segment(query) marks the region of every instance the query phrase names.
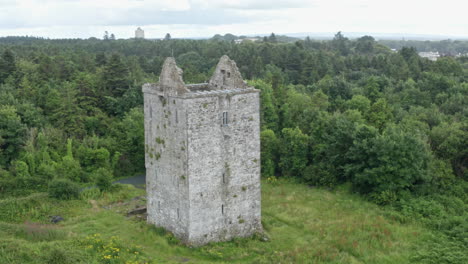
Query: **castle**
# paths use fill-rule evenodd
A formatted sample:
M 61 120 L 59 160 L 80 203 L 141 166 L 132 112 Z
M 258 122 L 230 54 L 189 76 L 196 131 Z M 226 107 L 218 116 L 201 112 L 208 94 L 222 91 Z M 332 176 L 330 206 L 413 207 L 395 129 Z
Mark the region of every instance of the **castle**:
M 201 245 L 214 241 L 223 241 L 238 237 L 245 237 L 261 231 L 260 148 L 260 135 L 259 90 L 247 86 L 234 62 L 224 55 L 220 60 L 209 83 L 186 85 L 182 78 L 182 70 L 177 67 L 174 58 L 167 58 L 163 66 L 158 84 L 143 84 L 145 125 L 145 153 L 148 222 L 167 229 L 188 245 Z

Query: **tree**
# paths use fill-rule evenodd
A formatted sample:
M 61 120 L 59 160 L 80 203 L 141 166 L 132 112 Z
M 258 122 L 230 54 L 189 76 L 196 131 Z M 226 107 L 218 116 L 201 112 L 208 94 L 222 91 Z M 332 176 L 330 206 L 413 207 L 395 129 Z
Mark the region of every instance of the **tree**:
M 364 126 L 359 127 L 354 136 L 354 143 L 349 152 L 348 156 L 351 161 L 346 167 L 346 172 L 351 180 L 355 189 L 361 193 L 366 194 L 371 194 L 374 199 L 379 202 L 384 203 L 390 202 L 396 198 L 400 192 L 407 190 L 413 190 L 418 185 L 429 181 L 428 166 L 430 155 L 428 151 L 428 147 L 422 139 L 411 133 L 405 132 L 397 127 L 388 127 L 381 136 L 372 127 Z
M 361 112 L 361 114 L 366 115 L 368 112 L 370 108 L 371 103 L 369 99 L 366 97 L 362 95 L 356 95 L 346 102 L 346 104 L 349 109 L 353 109 L 357 110 Z
M 255 80 L 257 81 L 252 81 L 252 85 L 257 88 L 261 90 L 260 96 L 261 104 L 260 114 L 261 120 L 261 125 L 263 129 L 270 129 L 278 133 L 278 125 L 279 119 L 277 111 L 276 103 L 274 100 L 273 90 L 271 85 L 261 80 Z
M 105 31 L 103 38 L 105 40 L 109 40 L 109 36 L 108 31 Z
M 417 57 L 418 55 L 417 51 L 415 47 L 403 47 L 399 52 L 400 55 L 408 62 L 413 57 Z
M 449 161 L 452 165 L 454 172 L 461 178 L 468 179 L 467 167 L 468 161 L 468 125 L 465 123 L 456 122 L 449 124 L 445 122 L 433 128 L 430 134 L 431 144 L 435 154 L 440 158 Z
M 365 53 L 368 54 L 373 52 L 374 51 L 375 39 L 371 36 L 364 36 L 362 37 L 357 39 L 356 44 L 356 50 L 361 53 Z
M 390 107 L 385 99 L 381 98 L 380 98 L 371 106 L 369 111 L 366 116 L 369 123 L 373 125 L 375 127 L 381 130 L 385 127 L 386 124 L 393 121 L 393 116 L 391 107 Z
M 279 152 L 279 167 L 281 171 L 284 176 L 290 176 L 299 178 L 303 177 L 304 170 L 308 164 L 308 145 L 309 137 L 296 127 L 297 128 L 284 128 L 282 131 L 282 135 Z
M 275 132 L 269 129 L 267 129 L 262 131 L 260 135 L 261 139 L 261 168 L 263 177 L 267 177 L 274 176 L 276 171 L 278 144 L 279 142 L 275 134 Z
M 110 36 L 110 40 L 115 40 L 116 38 L 114 34 L 112 33 Z
M 85 133 L 84 129 L 83 116 L 84 112 L 82 108 L 79 106 L 78 101 L 77 90 L 73 83 L 67 83 L 64 83 L 62 89 L 59 102 L 55 109 L 53 109 L 52 118 L 56 123 L 56 125 L 66 131 L 69 135 L 81 137 Z
M 103 77 L 106 88 L 110 95 L 114 97 L 121 97 L 129 87 L 129 73 L 128 69 L 124 63 L 123 63 L 120 55 L 116 53 L 113 53 L 105 67 L 102 78 Z
M 72 148 L 72 140 L 68 138 L 67 145 L 67 152 L 65 156 L 63 156 L 61 161 L 57 164 L 56 169 L 57 173 L 62 177 L 70 180 L 76 182 L 86 182 L 87 178 L 80 165 L 79 161 L 74 158 Z
M 346 99 L 352 98 L 351 97 L 351 88 L 348 82 L 341 76 L 336 76 L 332 78 L 331 76 L 327 75 L 325 77 L 321 79 L 317 84 L 316 82 L 316 87 L 321 90 L 329 97 L 331 101 L 334 101 L 339 98 Z
M 8 50 L 5 50 L 0 58 L 0 84 L 2 83 L 11 75 L 16 71 L 16 64 L 14 55 L 11 50 L 7 49 Z
M 273 43 L 277 43 L 278 41 L 276 35 L 273 33 L 272 32 L 268 38 L 268 42 Z
M 321 170 L 327 170 L 327 174 L 329 174 L 336 179 L 332 180 L 328 178 L 328 182 L 344 182 L 348 180 L 344 172 L 344 167 L 349 161 L 347 154 L 354 141 L 353 135 L 356 129 L 357 123 L 349 118 L 345 115 L 336 113 L 331 116 L 323 112 L 319 112 L 319 115 L 315 118 L 311 124 L 311 135 L 309 143 L 310 144 L 311 156 L 313 165 L 318 165 Z
M 21 121 L 21 119 L 17 112 L 17 110 L 14 106 L 6 105 L 1 105 L 0 108 L 0 165 L 4 166 L 17 157 L 23 144 L 25 139 L 26 127 Z
M 107 58 L 104 52 L 103 52 L 96 54 L 96 58 L 95 59 L 96 65 L 100 67 L 103 66 L 107 64 Z
M 313 114 L 316 110 L 317 105 L 314 105 L 311 97 L 307 94 L 298 92 L 295 88 L 289 87 L 288 92 L 287 90 L 285 101 L 281 107 L 282 123 L 283 127 L 287 127 L 292 128 L 297 126 L 306 133 L 308 132 L 311 120 L 313 118 Z M 321 99 L 325 99 L 323 95 Z M 321 95 L 315 94 L 317 96 Z
M 383 95 L 381 94 L 380 90 L 380 86 L 378 80 L 376 79 L 378 78 L 372 77 L 368 79 L 367 78 L 366 84 L 364 87 L 364 92 L 365 96 L 373 102 L 374 102 Z
M 340 30 L 338 33 L 336 33 L 332 41 L 331 42 L 332 47 L 342 55 L 345 56 L 349 54 L 349 39 L 345 37 L 344 36 L 341 32 Z
M 98 168 L 93 174 L 93 179 L 95 180 L 96 184 L 100 191 L 108 191 L 111 189 L 112 185 L 112 181 L 113 177 L 112 172 L 107 169 L 103 168 Z
M 142 108 L 138 107 L 132 109 L 126 114 L 121 122 L 115 124 L 114 133 L 118 143 L 120 145 L 119 150 L 122 154 L 117 165 L 118 167 L 116 173 L 130 173 L 144 169 L 145 156 L 144 139 L 144 116 Z
M 164 40 L 171 40 L 171 36 L 170 33 L 167 33 L 164 38 Z

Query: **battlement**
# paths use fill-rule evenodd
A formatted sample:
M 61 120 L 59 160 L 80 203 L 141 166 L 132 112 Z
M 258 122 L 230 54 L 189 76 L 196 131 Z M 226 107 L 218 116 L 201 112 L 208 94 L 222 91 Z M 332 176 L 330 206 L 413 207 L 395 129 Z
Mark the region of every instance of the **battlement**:
M 174 58 L 170 57 L 165 60 L 158 83 L 148 83 L 143 85 L 143 92 L 156 94 L 164 96 L 174 96 L 183 97 L 187 94 L 199 93 L 214 91 L 226 91 L 224 90 L 238 91 L 246 89 L 249 90 L 256 90 L 252 87 L 248 87 L 246 83 L 242 78 L 241 74 L 235 62 L 226 55 L 221 57 L 221 58 L 209 82 L 208 83 L 192 84 L 185 85 L 182 77 L 183 71 L 177 66 Z

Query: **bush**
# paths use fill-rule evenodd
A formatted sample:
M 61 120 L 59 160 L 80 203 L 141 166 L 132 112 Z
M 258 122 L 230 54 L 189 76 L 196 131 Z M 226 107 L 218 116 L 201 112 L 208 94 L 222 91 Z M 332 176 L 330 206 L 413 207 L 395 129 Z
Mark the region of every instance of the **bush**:
M 80 190 L 80 187 L 75 183 L 67 179 L 56 179 L 52 181 L 51 181 L 48 187 L 49 196 L 53 198 L 64 200 L 75 199 L 73 198 L 78 198 Z
M 306 168 L 304 174 L 304 180 L 311 185 L 328 187 L 330 188 L 334 187 L 338 184 L 338 180 L 335 174 L 331 173 L 332 169 L 328 168 L 329 166 L 321 162 L 320 163 L 311 165 Z
M 99 169 L 93 173 L 93 177 L 95 180 L 97 187 L 102 191 L 107 191 L 111 189 L 112 185 L 113 176 L 111 172 L 108 170 L 104 168 L 101 168 Z
M 70 156 L 65 156 L 60 163 L 57 164 L 56 169 L 57 173 L 71 180 L 76 181 L 86 182 L 86 175 L 83 171 L 79 162 L 72 157 Z
M 54 249 L 50 251 L 47 257 L 46 263 L 51 264 L 55 264 L 70 263 L 70 259 L 68 258 L 66 253 L 64 250 L 55 248 Z
M 8 188 L 9 190 L 12 186 L 11 185 L 11 179 L 12 179 L 10 174 L 8 171 L 4 170 L 0 167 L 0 193 L 5 193 Z

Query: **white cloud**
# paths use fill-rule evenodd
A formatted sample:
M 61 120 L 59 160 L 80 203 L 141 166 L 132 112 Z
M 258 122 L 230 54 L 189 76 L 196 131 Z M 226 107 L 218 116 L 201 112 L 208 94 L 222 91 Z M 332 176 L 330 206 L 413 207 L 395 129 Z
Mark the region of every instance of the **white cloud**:
M 131 0 L 0 0 L 0 36 L 11 35 L 36 35 L 50 37 L 78 37 L 101 36 L 104 29 L 113 32 L 119 37 L 132 37 L 135 26 L 143 26 L 148 37 L 160 37 L 169 32 L 178 37 L 210 36 L 219 33 L 245 34 L 311 32 L 334 32 L 338 31 L 372 33 L 414 33 L 468 36 L 468 22 L 465 18 L 468 5 L 465 1 L 453 0 L 415 0 L 411 1 L 405 0 L 268 0 L 174 0 L 167 1 Z
M 303 8 L 313 6 L 318 0 L 278 0 L 274 1 L 270 0 L 258 0 L 254 1 L 250 0 L 191 0 L 192 7 L 212 8 L 229 9 L 239 9 L 244 10 L 249 9 L 266 10 L 271 9 L 294 8 Z

